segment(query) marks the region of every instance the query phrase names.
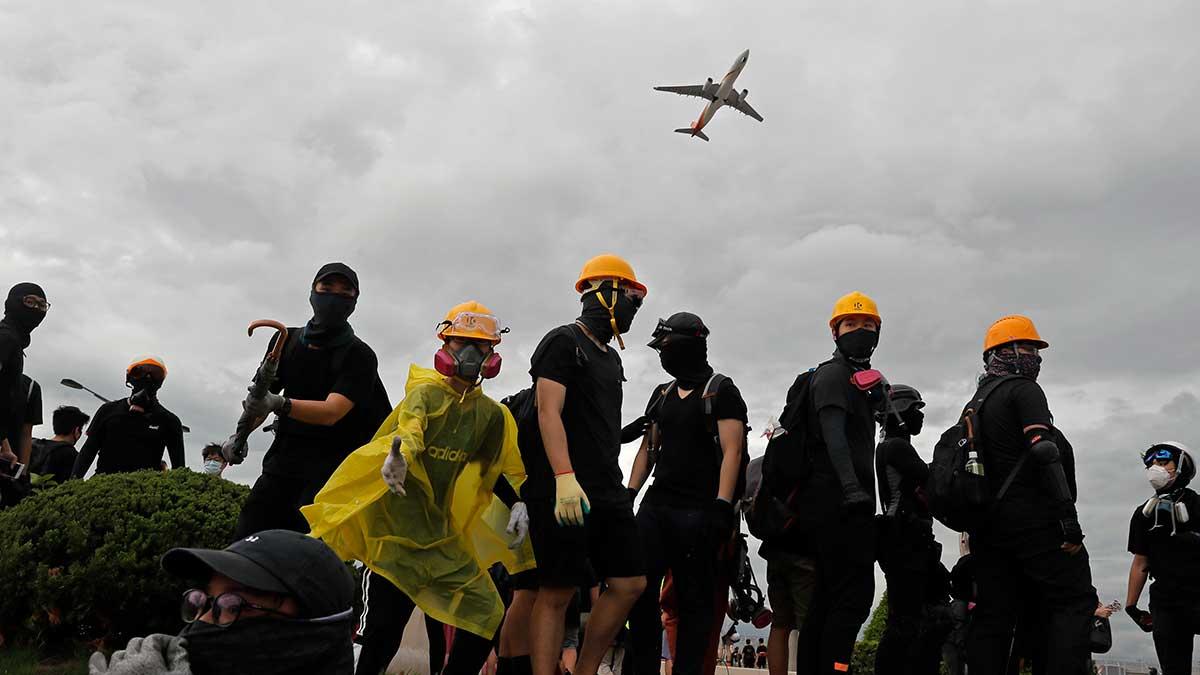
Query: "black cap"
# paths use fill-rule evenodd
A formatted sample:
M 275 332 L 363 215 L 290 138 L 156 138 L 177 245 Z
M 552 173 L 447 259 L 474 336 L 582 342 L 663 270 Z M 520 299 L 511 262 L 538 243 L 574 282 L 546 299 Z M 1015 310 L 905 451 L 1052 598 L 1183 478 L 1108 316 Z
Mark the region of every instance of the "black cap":
M 698 315 L 687 312 L 678 312 L 664 320 L 660 318 L 652 335 L 653 339 L 647 346 L 657 349 L 661 347 L 668 336 L 697 338 L 706 339 L 711 332 Z
M 921 398 L 919 391 L 910 386 L 902 384 L 893 384 L 890 389 L 889 396 L 892 404 L 897 414 L 902 413 L 909 409 L 914 407 L 918 409 L 923 408 L 925 403 Z
M 355 290 L 357 294 L 361 294 L 358 277 L 355 271 L 345 264 L 340 262 L 332 262 L 326 264 L 320 268 L 313 280 L 312 285 L 316 284 L 329 276 L 338 275 L 345 277 L 350 283 Z
M 162 558 L 161 565 L 168 573 L 187 580 L 206 582 L 215 572 L 253 589 L 293 596 L 298 602 L 306 618 L 316 618 L 334 615 L 352 608 L 354 592 L 354 582 L 349 570 L 333 551 L 320 540 L 292 531 L 275 529 L 263 531 L 239 540 L 222 550 L 177 548 L 169 551 Z

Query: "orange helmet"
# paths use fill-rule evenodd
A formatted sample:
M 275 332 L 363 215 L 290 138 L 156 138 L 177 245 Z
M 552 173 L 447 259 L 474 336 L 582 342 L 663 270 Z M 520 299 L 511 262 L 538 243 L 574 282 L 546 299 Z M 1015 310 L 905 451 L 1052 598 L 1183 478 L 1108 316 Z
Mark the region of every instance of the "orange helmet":
M 847 317 L 856 315 L 872 317 L 880 326 L 882 322 L 875 300 L 858 291 L 854 291 L 836 300 L 829 322 L 830 329 L 836 329 L 838 322 Z
M 501 343 L 501 334 L 507 330 L 501 328 L 499 321 L 489 308 L 475 301 L 468 301 L 455 306 L 448 311 L 443 321 L 438 324 L 437 338 L 443 340 L 452 337 L 486 340 L 494 344 Z
M 163 380 L 167 374 L 167 369 L 164 362 L 159 357 L 147 355 L 136 358 L 128 365 L 126 370 L 127 376 L 136 368 L 140 366 L 151 366 L 156 367 L 162 371 Z
M 590 282 L 595 280 L 614 279 L 623 282 L 645 294 L 647 290 L 645 286 L 638 281 L 631 265 L 625 259 L 613 254 L 601 254 L 587 261 L 583 267 L 575 286 L 577 292 L 583 293 Z
M 1031 319 L 1021 315 L 1010 315 L 1002 318 L 993 323 L 988 329 L 984 339 L 983 350 L 985 354 L 997 347 L 1016 342 L 1028 342 L 1036 344 L 1040 350 L 1048 348 L 1049 344 L 1040 337 Z

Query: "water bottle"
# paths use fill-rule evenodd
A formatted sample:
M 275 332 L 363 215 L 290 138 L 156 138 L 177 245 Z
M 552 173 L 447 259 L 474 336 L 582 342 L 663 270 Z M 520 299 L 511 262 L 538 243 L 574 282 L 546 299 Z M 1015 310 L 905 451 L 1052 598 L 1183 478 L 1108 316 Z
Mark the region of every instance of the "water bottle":
M 975 508 L 983 507 L 987 502 L 986 484 L 984 474 L 984 466 L 975 450 L 970 450 L 965 466 L 964 494 L 967 504 Z
M 970 450 L 965 466 L 966 472 L 980 477 L 984 476 L 984 468 L 983 463 L 979 461 L 978 455 L 975 450 Z

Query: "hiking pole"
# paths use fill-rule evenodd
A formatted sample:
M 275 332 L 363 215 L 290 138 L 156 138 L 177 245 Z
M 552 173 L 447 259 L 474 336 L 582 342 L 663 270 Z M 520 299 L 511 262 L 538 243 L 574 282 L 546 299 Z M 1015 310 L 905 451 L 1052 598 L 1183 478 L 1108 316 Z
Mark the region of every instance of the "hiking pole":
M 91 389 L 72 379 L 65 378 L 60 381 L 61 385 L 77 390 L 85 391 L 91 394 L 98 399 L 105 403 L 111 403 L 111 400 L 99 394 Z M 185 425 L 181 425 L 181 430 L 186 433 L 190 432 L 190 428 Z
M 250 337 L 257 328 L 264 327 L 274 328 L 278 333 L 274 346 L 258 368 L 256 377 L 250 388 L 246 401 L 263 399 L 276 379 L 280 360 L 288 337 L 287 326 L 277 321 L 263 319 L 252 322 L 247 331 Z M 234 434 L 222 445 L 222 454 L 229 464 L 241 464 L 248 454 L 247 438 L 261 420 L 244 408 L 238 420 Z

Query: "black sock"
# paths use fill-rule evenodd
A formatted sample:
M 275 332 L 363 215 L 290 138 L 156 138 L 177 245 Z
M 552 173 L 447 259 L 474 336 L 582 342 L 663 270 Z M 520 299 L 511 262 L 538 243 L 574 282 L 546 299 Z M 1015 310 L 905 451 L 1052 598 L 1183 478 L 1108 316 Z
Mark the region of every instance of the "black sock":
M 509 657 L 503 657 L 497 656 L 497 664 L 496 675 L 516 675 L 514 668 L 513 659 Z
M 511 658 L 514 670 L 514 675 L 532 675 L 532 664 L 530 655 L 526 654 L 526 655 L 515 656 Z

